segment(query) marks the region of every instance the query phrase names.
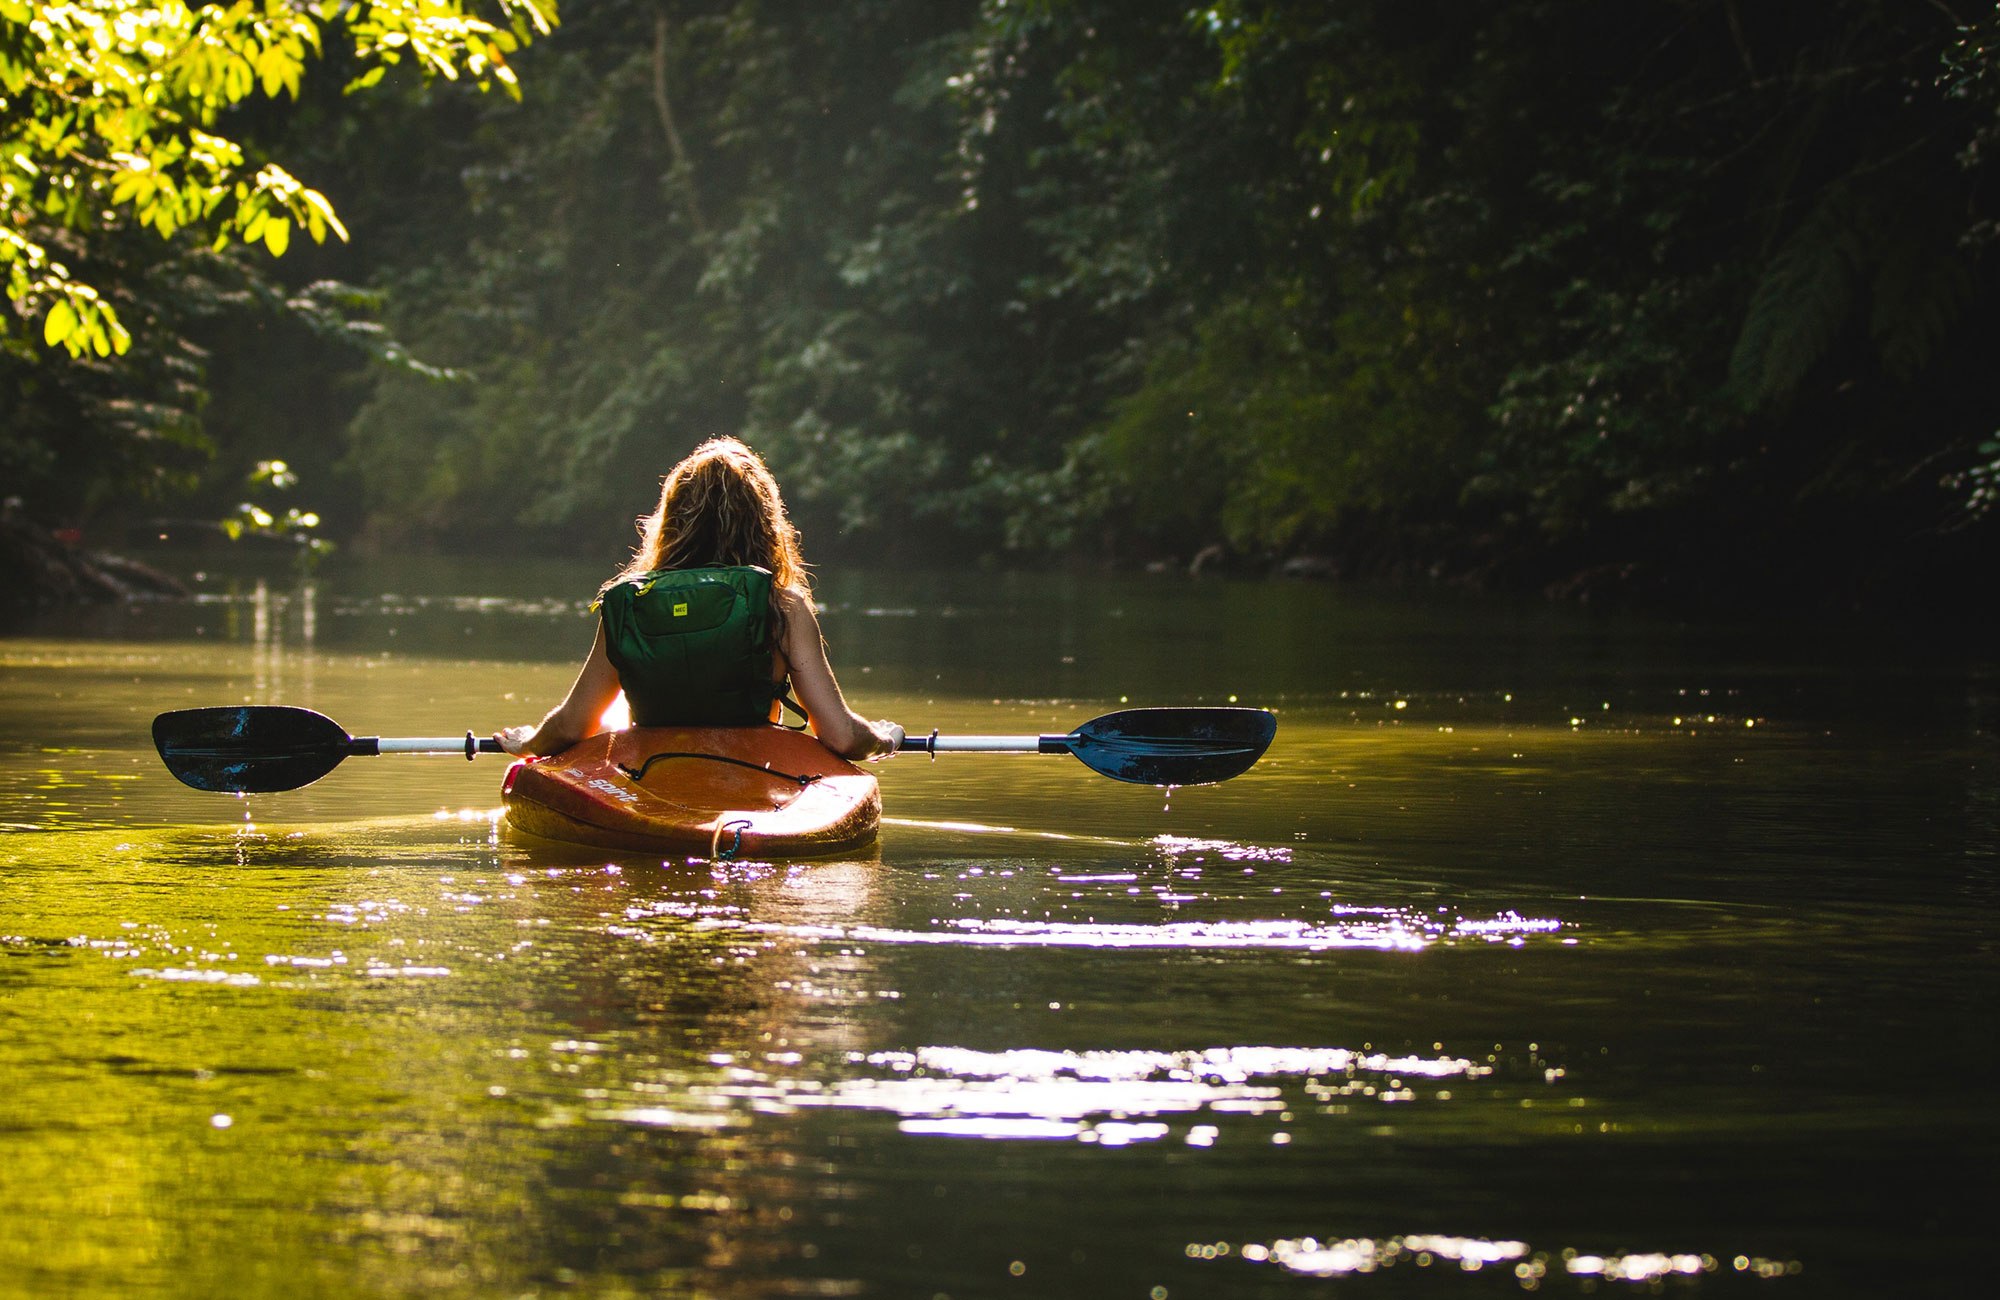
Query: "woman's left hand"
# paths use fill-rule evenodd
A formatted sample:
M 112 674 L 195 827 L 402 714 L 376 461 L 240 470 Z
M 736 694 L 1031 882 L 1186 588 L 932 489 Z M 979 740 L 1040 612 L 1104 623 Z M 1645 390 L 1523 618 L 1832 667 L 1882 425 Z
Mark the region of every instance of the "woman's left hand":
M 493 738 L 508 754 L 520 757 L 531 756 L 526 744 L 535 734 L 538 728 L 534 725 L 525 724 L 507 728 L 495 733 Z

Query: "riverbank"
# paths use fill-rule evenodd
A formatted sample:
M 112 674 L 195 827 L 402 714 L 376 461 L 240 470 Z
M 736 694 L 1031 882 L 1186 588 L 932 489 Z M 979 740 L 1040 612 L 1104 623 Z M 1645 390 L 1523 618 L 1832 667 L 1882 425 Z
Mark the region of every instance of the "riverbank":
M 1895 548 L 1825 529 L 1810 540 L 1681 526 L 1606 540 L 1602 547 L 1507 547 L 1490 538 L 1459 546 L 1383 534 L 1333 538 L 1306 550 L 1254 553 L 1213 542 L 1182 554 L 1080 549 L 1062 553 L 991 552 L 940 566 L 950 547 L 877 546 L 868 537 L 809 538 L 821 577 L 856 571 L 915 573 L 958 569 L 1033 579 L 1037 574 L 1105 577 L 1139 574 L 1160 582 L 1307 585 L 1357 593 L 1424 593 L 1688 619 L 1859 625 L 1961 639 L 1983 633 L 1985 576 L 2000 565 L 2000 531 L 1988 526 L 1907 537 Z M 112 551 L 8 515 L 0 524 L 0 604 L 14 621 L 34 611 L 112 602 L 189 596 L 217 571 L 287 585 L 298 570 L 296 548 L 259 539 L 204 544 L 184 527 L 156 543 L 152 529 L 106 527 L 89 540 L 126 543 Z M 497 569 L 574 564 L 594 573 L 622 558 L 613 547 L 594 555 L 575 538 L 517 537 L 515 546 L 471 556 L 453 548 L 340 546 L 339 553 L 363 564 L 416 559 L 456 566 L 489 562 Z
M 50 531 L 22 518 L 9 514 L 0 518 L 0 575 L 6 575 L 0 602 L 10 612 L 107 601 L 189 596 L 188 585 L 168 572 L 122 555 L 84 547 L 76 540 Z

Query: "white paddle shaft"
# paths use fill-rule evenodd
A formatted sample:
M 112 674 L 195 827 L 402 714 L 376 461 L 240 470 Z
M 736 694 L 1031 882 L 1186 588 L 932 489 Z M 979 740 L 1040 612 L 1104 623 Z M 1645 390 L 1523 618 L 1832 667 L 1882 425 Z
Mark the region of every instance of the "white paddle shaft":
M 997 753 L 1018 752 L 1035 753 L 1044 751 L 1043 737 L 1036 735 L 948 735 L 940 735 L 933 737 L 911 737 L 911 748 L 935 752 L 974 752 Z
M 349 744 L 360 747 L 350 752 L 385 754 L 400 753 L 415 754 L 452 753 L 463 754 L 468 760 L 480 753 L 503 753 L 499 744 L 491 738 L 480 738 L 469 732 L 459 737 L 373 737 L 353 738 Z
M 465 736 L 461 735 L 454 737 L 377 737 L 378 752 L 383 754 L 398 753 L 464 753 L 466 748 Z

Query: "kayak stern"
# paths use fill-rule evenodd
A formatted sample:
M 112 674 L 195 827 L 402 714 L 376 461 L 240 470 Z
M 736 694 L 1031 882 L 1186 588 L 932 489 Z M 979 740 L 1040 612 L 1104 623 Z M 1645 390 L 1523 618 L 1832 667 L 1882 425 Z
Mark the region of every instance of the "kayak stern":
M 696 855 L 720 859 L 828 856 L 871 843 L 880 828 L 880 793 L 876 778 L 833 753 L 808 734 L 773 726 L 736 728 L 636 728 L 592 736 L 560 754 L 510 765 L 501 790 L 510 828 L 545 839 L 611 849 Z

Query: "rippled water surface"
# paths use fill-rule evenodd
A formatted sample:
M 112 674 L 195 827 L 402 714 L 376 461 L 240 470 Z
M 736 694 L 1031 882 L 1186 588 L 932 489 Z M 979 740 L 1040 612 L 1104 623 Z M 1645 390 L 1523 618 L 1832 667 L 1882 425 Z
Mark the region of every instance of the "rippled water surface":
M 1919 645 L 1860 646 L 1851 632 L 1760 632 L 1285 585 L 1048 577 L 833 575 L 820 590 L 833 660 L 854 703 L 920 731 L 1057 732 L 1119 705 L 1241 702 L 1278 711 L 1278 742 L 1253 772 L 1223 786 L 1169 791 L 1105 782 L 1066 757 L 904 756 L 879 766 L 887 820 L 874 849 L 840 861 L 727 863 L 594 853 L 518 838 L 500 821 L 494 759 L 358 757 L 305 791 L 240 799 L 186 790 L 163 771 L 146 735 L 159 710 L 242 701 L 308 705 L 358 734 L 448 735 L 530 720 L 559 696 L 590 637 L 588 569 L 422 564 L 336 569 L 312 587 L 209 576 L 197 601 L 45 617 L 0 642 L 0 1294 L 122 1296 L 1310 1296 L 1689 1293 L 1774 1296 L 1979 1293 L 1994 1210 L 1995 926 L 2000 753 L 1992 662 Z

